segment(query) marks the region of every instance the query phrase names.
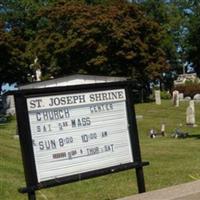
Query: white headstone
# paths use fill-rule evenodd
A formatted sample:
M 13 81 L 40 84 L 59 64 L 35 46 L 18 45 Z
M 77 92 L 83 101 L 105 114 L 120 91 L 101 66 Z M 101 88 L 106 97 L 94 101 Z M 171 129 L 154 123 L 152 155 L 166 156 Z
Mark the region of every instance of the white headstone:
M 184 93 L 179 93 L 179 100 L 182 101 L 183 101 L 184 97 Z
M 161 135 L 164 136 L 165 136 L 165 124 L 163 124 L 165 123 L 161 124 Z
M 191 125 L 194 126 L 195 124 L 195 115 L 194 108 L 192 106 L 188 106 L 186 112 L 186 123 L 187 125 Z
M 194 100 L 190 100 L 189 102 L 189 106 L 192 108 L 194 113 L 195 113 L 195 107 Z
M 36 71 L 36 81 L 41 81 L 41 78 L 42 74 L 41 69 L 38 68 Z
M 158 105 L 162 104 L 161 103 L 160 90 L 155 90 L 155 103 Z

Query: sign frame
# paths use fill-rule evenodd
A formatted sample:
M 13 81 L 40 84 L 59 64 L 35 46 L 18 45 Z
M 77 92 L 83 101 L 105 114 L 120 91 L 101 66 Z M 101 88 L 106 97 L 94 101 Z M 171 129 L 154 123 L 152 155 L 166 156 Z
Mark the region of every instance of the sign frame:
M 149 165 L 149 162 L 142 162 L 136 121 L 134 105 L 134 100 L 133 91 L 134 87 L 133 82 L 129 81 L 120 82 L 100 83 L 94 84 L 80 85 L 61 87 L 56 87 L 36 89 L 23 90 L 15 91 L 14 94 L 15 100 L 17 121 L 21 150 L 24 169 L 26 184 L 27 186 L 19 189 L 19 192 L 24 193 L 28 193 L 29 199 L 35 199 L 35 191 L 43 188 L 47 188 L 59 185 L 70 183 L 77 181 L 121 171 L 134 168 L 136 169 L 136 174 L 138 189 L 138 193 L 145 192 L 145 187 L 143 171 L 143 166 Z M 125 102 L 127 115 L 127 121 L 129 125 L 129 133 L 132 152 L 133 162 L 91 171 L 59 178 L 45 181 L 38 183 L 37 178 L 36 165 L 35 161 L 32 141 L 30 124 L 29 120 L 27 102 L 26 103 L 27 98 L 47 96 L 54 95 L 71 94 L 91 92 L 98 92 L 108 90 L 113 90 L 116 89 L 125 89 L 126 98 Z

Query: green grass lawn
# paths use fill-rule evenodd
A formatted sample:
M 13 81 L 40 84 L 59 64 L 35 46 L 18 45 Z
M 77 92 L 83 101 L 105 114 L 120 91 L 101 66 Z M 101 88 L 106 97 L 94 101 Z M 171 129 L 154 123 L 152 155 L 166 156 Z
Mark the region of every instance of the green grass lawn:
M 137 123 L 139 134 L 141 147 L 142 157 L 144 161 L 149 161 L 150 165 L 144 168 L 146 187 L 147 191 L 153 190 L 190 181 L 194 180 L 194 178 L 200 178 L 200 103 L 195 105 L 196 111 L 196 119 L 198 127 L 194 128 L 190 128 L 185 125 L 185 117 L 187 102 L 181 102 L 180 107 L 173 107 L 171 101 L 162 101 L 162 105 L 156 105 L 153 103 L 138 104 L 135 106 L 137 115 L 143 115 L 143 119 L 138 119 Z M 130 170 L 122 172 L 100 177 L 74 183 L 37 191 L 37 200 L 94 200 L 110 200 L 126 196 L 137 193 L 135 170 Z M 0 199 L 5 200 L 26 200 L 28 196 L 17 193 L 17 189 L 25 185 L 23 169 L 19 144 L 18 139 L 13 139 L 16 132 L 16 123 L 14 119 L 13 121 L 5 125 L 0 125 Z M 150 128 L 160 129 L 162 123 L 165 123 L 166 127 L 167 136 L 151 139 L 146 135 Z M 182 130 L 190 133 L 190 137 L 186 139 L 175 139 L 171 137 L 171 134 L 174 129 L 179 127 Z

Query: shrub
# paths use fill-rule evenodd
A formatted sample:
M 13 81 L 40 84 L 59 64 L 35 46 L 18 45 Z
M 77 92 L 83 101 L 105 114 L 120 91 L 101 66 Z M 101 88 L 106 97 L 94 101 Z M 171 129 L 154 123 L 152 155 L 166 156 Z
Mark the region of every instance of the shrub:
M 171 94 L 167 91 L 161 91 L 160 93 L 161 99 L 171 99 Z M 155 91 L 153 91 L 153 93 L 149 95 L 149 101 L 155 101 Z
M 179 92 L 184 94 L 184 96 L 191 96 L 189 97 L 193 98 L 195 94 L 199 93 L 200 95 L 200 84 L 198 83 L 189 83 L 187 84 L 181 85 L 177 85 L 172 89 L 174 90 L 178 90 Z
M 167 91 L 161 91 L 160 95 L 161 93 L 161 99 L 171 99 L 171 94 Z

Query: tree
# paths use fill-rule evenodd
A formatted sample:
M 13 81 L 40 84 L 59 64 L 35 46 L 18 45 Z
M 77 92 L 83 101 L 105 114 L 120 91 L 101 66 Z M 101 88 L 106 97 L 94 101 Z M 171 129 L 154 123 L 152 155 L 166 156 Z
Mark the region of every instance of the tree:
M 200 13 L 195 13 L 195 15 L 191 17 L 189 29 L 189 32 L 187 40 L 187 57 L 189 62 L 194 69 L 196 73 L 200 76 Z
M 142 4 L 147 13 L 151 18 L 159 23 L 163 29 L 163 39 L 161 45 L 167 56 L 167 58 L 173 70 L 174 70 L 178 73 L 182 73 L 182 65 L 184 61 L 183 59 L 182 61 L 183 40 L 184 36 L 182 30 L 183 27 L 185 27 L 184 22 L 185 19 L 183 15 L 182 11 L 175 1 L 157 0 L 147 0 Z
M 9 69 L 2 81 L 26 81 L 28 73 L 33 73 L 34 69 L 30 67 L 36 57 L 38 60 L 38 64 L 41 68 L 44 80 L 52 76 L 56 77 L 74 73 L 126 76 L 138 81 L 143 85 L 148 87 L 149 81 L 162 78 L 162 73 L 169 69 L 169 65 L 166 60 L 164 52 L 161 47 L 161 43 L 163 36 L 163 31 L 157 23 L 149 19 L 136 5 L 117 0 L 110 2 L 106 0 L 97 0 L 95 4 L 86 4 L 84 0 L 76 1 L 64 1 L 51 5 L 54 1 L 29 1 L 24 0 L 20 2 L 5 0 L 9 4 L 4 4 L 5 13 L 0 14 L 3 22 L 1 33 L 1 48 L 4 52 L 1 69 L 3 73 L 7 67 Z M 22 6 L 21 13 L 17 6 Z M 15 74 L 15 79 L 9 79 Z M 47 6 L 43 6 L 45 2 Z
M 23 0 L 19 1 L 5 0 L 0 4 L 0 48 L 1 52 L 0 59 L 1 64 L 0 65 L 0 75 L 1 73 L 0 82 L 0 89 L 3 82 L 8 83 L 20 82 L 22 83 L 27 81 L 27 75 L 33 70 L 28 67 L 33 61 L 33 56 L 26 50 L 28 43 L 31 43 L 33 38 L 35 38 L 36 30 L 35 32 L 37 22 L 33 20 L 33 15 L 38 12 L 38 11 L 41 6 L 45 6 L 53 2 L 53 0 L 41 0 L 37 1 L 33 0 Z
M 185 11 L 187 15 L 188 19 L 187 33 L 186 42 L 186 51 L 185 56 L 190 66 L 191 67 L 192 67 L 199 77 L 200 75 L 200 52 L 199 54 L 200 46 L 200 38 L 199 40 L 200 34 L 200 22 L 199 24 L 200 16 L 200 2 L 195 0 L 190 0 L 192 1 L 186 1 L 185 7 Z
M 73 73 L 84 73 L 106 75 L 111 75 L 128 76 L 136 79 L 143 83 L 147 84 L 150 79 L 160 78 L 162 72 L 167 70 L 169 66 L 165 59 L 165 55 L 160 47 L 160 43 L 162 36 L 162 31 L 158 24 L 147 18 L 145 15 L 137 6 L 126 3 L 120 1 L 119 3 L 107 6 L 97 5 L 86 5 L 83 3 L 57 3 L 52 7 L 42 10 L 37 17 L 36 21 L 43 24 L 38 31 L 34 42 L 30 45 L 29 49 L 33 51 L 32 54 L 38 56 L 43 73 L 46 77 L 53 76 L 58 76 Z
M 188 8 L 191 1 L 185 0 L 144 0 L 140 1 L 134 1 L 140 5 L 151 19 L 156 21 L 162 28 L 162 33 L 163 35 L 161 43 L 161 47 L 165 53 L 168 62 L 171 66 L 171 68 L 168 72 L 163 74 L 162 80 L 166 88 L 166 89 L 170 89 L 173 84 L 173 80 L 178 73 L 183 73 L 183 68 L 187 62 L 186 55 L 186 46 L 185 39 L 187 36 L 188 16 L 189 12 Z
M 33 38 L 35 33 L 35 27 L 36 23 L 33 19 L 33 17 L 38 11 L 40 9 L 47 6 L 52 4 L 56 0 L 36 0 L 38 1 L 32 0 L 22 0 L 18 1 L 8 0 L 4 0 L 0 6 L 0 10 L 3 12 L 0 12 L 0 18 L 4 21 L 6 30 L 10 31 L 13 29 L 19 29 L 21 32 L 23 37 L 27 40 L 29 40 Z
M 14 37 L 10 34 L 4 30 L 4 24 L 1 20 L 0 25 L 0 53 L 1 51 L 0 58 L 0 75 L 1 73 L 0 82 L 0 88 L 1 88 L 2 83 L 13 83 L 20 80 L 22 82 L 26 80 L 26 74 L 25 63 L 24 52 L 26 47 L 26 43 L 19 37 L 18 36 Z

